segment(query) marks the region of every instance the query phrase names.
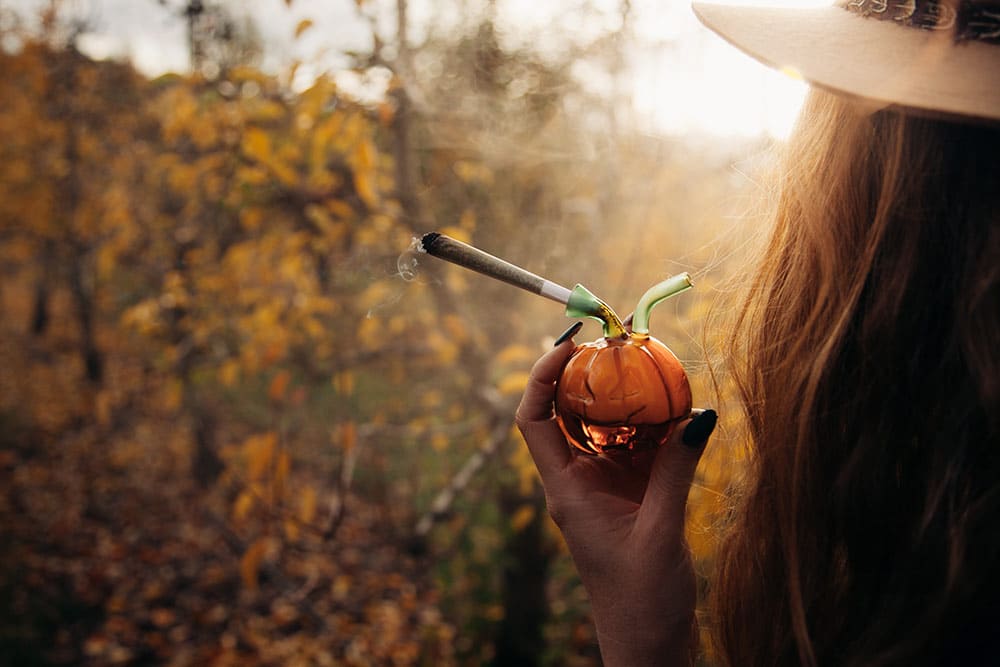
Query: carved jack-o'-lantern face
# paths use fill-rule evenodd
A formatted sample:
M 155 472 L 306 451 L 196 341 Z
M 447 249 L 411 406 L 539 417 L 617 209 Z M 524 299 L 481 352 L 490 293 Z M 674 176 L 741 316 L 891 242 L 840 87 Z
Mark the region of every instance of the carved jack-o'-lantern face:
M 692 398 L 686 374 L 679 360 L 663 343 L 647 335 L 632 334 L 625 337 L 605 338 L 578 346 L 569 359 L 558 382 L 555 405 L 559 423 L 568 439 L 577 447 L 590 453 L 601 453 L 620 450 L 641 451 L 658 447 L 667 441 L 677 424 L 689 415 L 692 405 Z

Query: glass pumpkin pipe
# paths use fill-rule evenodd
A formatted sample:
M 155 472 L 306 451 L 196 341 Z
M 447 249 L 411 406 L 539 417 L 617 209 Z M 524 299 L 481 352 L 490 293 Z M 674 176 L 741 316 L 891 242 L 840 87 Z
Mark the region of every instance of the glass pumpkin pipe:
M 649 334 L 649 318 L 652 308 L 664 300 L 694 286 L 688 273 L 683 273 L 655 285 L 645 293 L 634 310 L 632 330 L 627 332 L 616 315 L 610 322 L 599 317 L 605 323 L 604 338 L 576 347 L 564 367 L 557 383 L 555 404 L 557 420 L 568 440 L 582 451 L 598 454 L 617 452 L 639 452 L 657 448 L 668 440 L 679 422 L 691 414 L 692 398 L 688 379 L 681 363 L 666 345 Z M 575 317 L 595 315 L 576 311 L 570 305 L 566 314 Z
M 608 305 L 579 283 L 571 290 L 529 272 L 474 247 L 433 231 L 415 243 L 417 250 L 565 304 L 568 317 L 590 317 L 603 323 L 603 338 L 576 347 L 566 363 L 557 382 L 555 404 L 557 421 L 567 438 L 575 447 L 592 454 L 609 454 L 613 452 L 640 452 L 656 448 L 667 441 L 678 423 L 690 414 L 692 399 L 686 374 L 679 360 L 663 343 L 649 335 L 649 312 L 661 302 L 694 286 L 688 273 L 682 273 L 655 285 L 642 296 L 634 310 L 631 332 Z

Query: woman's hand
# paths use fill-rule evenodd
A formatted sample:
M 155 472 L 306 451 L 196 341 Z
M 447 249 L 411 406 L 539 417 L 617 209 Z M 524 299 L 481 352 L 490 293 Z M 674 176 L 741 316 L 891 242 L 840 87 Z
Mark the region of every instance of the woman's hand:
M 704 445 L 716 424 L 715 411 L 695 411 L 694 417 L 681 424 L 667 444 L 635 460 L 618 460 L 609 456 L 595 456 L 578 451 L 567 442 L 554 417 L 555 383 L 574 346 L 565 339 L 536 363 L 517 413 L 517 424 L 524 437 L 542 479 L 549 512 L 561 530 L 590 598 L 605 667 L 655 665 L 689 665 L 697 642 L 694 615 L 696 588 L 690 553 L 684 537 L 685 504 Z

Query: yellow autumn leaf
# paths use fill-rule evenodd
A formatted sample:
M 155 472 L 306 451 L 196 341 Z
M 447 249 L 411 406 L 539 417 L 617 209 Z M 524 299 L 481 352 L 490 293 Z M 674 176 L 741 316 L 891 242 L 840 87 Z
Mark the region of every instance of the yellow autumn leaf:
M 361 346 L 366 349 L 377 349 L 381 344 L 383 339 L 382 332 L 382 324 L 379 318 L 373 316 L 363 318 L 359 323 L 357 329 L 357 338 Z
M 172 190 L 178 194 L 189 195 L 195 188 L 198 183 L 200 175 L 194 167 L 184 164 L 179 164 L 167 172 L 167 183 Z
M 268 544 L 266 540 L 262 538 L 252 543 L 241 558 L 240 567 L 241 578 L 245 587 L 254 592 L 258 588 L 259 572 L 260 567 L 268 549 Z
M 407 428 L 413 437 L 421 437 L 426 432 L 429 427 L 429 421 L 427 417 L 416 417 L 407 424 Z
M 444 451 L 449 447 L 450 442 L 447 436 L 442 433 L 435 433 L 431 439 L 431 446 L 434 451 L 439 453 Z
M 261 479 L 266 473 L 272 462 L 277 444 L 277 434 L 273 432 L 251 436 L 243 442 L 243 453 L 247 461 L 248 477 L 252 480 Z
M 219 381 L 223 386 L 231 388 L 235 386 L 239 379 L 240 371 L 240 364 L 238 360 L 234 359 L 230 359 L 223 363 L 218 372 L 218 377 Z
M 320 231 L 328 235 L 332 235 L 333 231 L 337 226 L 330 214 L 322 207 L 316 204 L 310 204 L 304 210 L 306 218 Z
M 268 393 L 269 399 L 273 402 L 280 402 L 284 400 L 292 376 L 288 370 L 280 370 L 273 378 L 269 386 Z
M 440 390 L 432 389 L 425 392 L 422 397 L 420 402 L 422 407 L 428 410 L 434 410 L 440 406 L 443 402 L 444 396 Z
M 511 466 L 518 478 L 518 487 L 522 495 L 526 496 L 532 492 L 538 478 L 538 473 L 520 431 L 515 427 L 511 427 L 511 437 L 516 441 L 517 445 L 514 449 L 509 461 Z
M 251 128 L 246 131 L 243 141 L 243 150 L 246 155 L 261 162 L 267 162 L 271 159 L 272 151 L 270 138 L 266 132 L 259 128 Z
M 468 328 L 464 319 L 454 314 L 447 314 L 442 319 L 442 325 L 445 331 L 453 340 L 459 343 L 465 342 L 468 338 Z
M 105 280 L 110 277 L 116 266 L 117 258 L 117 254 L 114 247 L 110 245 L 106 245 L 98 250 L 96 266 L 97 274 L 100 279 Z
M 240 183 L 251 186 L 259 186 L 267 184 L 270 178 L 266 170 L 256 165 L 244 165 L 239 168 L 237 172 L 237 179 Z
M 254 497 L 249 491 L 243 491 L 237 498 L 233 505 L 233 519 L 238 522 L 244 520 L 248 515 L 254 504 Z
M 340 436 L 341 446 L 346 453 L 354 449 L 357 443 L 357 434 L 356 425 L 353 421 L 349 421 L 342 424 L 340 428 Z
M 298 518 L 302 523 L 309 524 L 315 519 L 318 506 L 318 497 L 314 488 L 307 484 L 302 490 L 299 496 Z
M 184 388 L 182 382 L 178 379 L 172 379 L 167 382 L 163 389 L 161 403 L 164 410 L 168 412 L 173 412 L 179 409 L 183 401 L 184 393 Z
M 458 358 L 460 354 L 460 347 L 448 338 L 437 331 L 432 331 L 427 335 L 426 340 L 427 344 L 435 353 L 439 363 L 446 366 L 455 362 Z
M 356 170 L 369 171 L 373 170 L 376 165 L 377 155 L 377 150 L 370 140 L 362 140 L 357 143 L 354 150 L 354 161 Z
M 332 381 L 333 386 L 336 393 L 341 396 L 349 396 L 353 395 L 355 388 L 355 375 L 350 371 L 343 371 L 334 375 Z
M 503 365 L 516 362 L 532 361 L 540 355 L 526 346 L 518 344 L 512 344 L 503 348 L 495 357 L 495 362 L 499 365 Z
M 387 102 L 382 102 L 377 107 L 377 114 L 380 124 L 384 127 L 390 127 L 395 119 L 396 113 L 396 107 Z
M 312 340 L 317 341 L 322 341 L 328 338 L 329 332 L 327 328 L 320 322 L 314 318 L 310 317 L 305 317 L 302 323 L 302 327 Z M 315 359 L 321 356 L 318 346 L 314 351 Z
M 258 100 L 248 108 L 247 116 L 250 121 L 262 124 L 270 124 L 281 121 L 285 118 L 287 110 L 282 103 L 272 100 Z
M 529 374 L 522 371 L 510 373 L 501 379 L 497 385 L 497 390 L 504 395 L 515 395 L 523 393 L 529 379 Z
M 311 138 L 310 155 L 310 164 L 316 169 L 326 167 L 328 154 L 330 150 L 330 145 L 339 135 L 344 123 L 344 114 L 335 110 L 323 119 L 319 121 L 313 116 L 307 113 L 300 113 L 300 118 L 307 118 L 316 123 L 313 130 L 309 133 Z
M 269 161 L 268 166 L 277 178 L 279 182 L 288 187 L 297 187 L 299 180 L 299 175 L 297 171 L 285 161 L 276 159 Z
M 302 19 L 297 25 L 295 29 L 294 35 L 296 39 L 298 38 L 306 31 L 314 25 L 314 22 L 310 19 Z
M 535 517 L 536 512 L 533 506 L 525 504 L 518 508 L 512 516 L 510 520 L 510 527 L 515 533 L 524 530 L 532 521 Z
M 343 600 L 347 598 L 347 596 L 351 589 L 353 581 L 349 575 L 343 574 L 339 574 L 334 580 L 330 587 L 330 591 L 334 599 L 339 600 Z
M 342 220 L 352 220 L 355 216 L 355 211 L 353 207 L 345 201 L 337 199 L 326 200 L 325 204 L 324 204 L 331 214 Z
M 390 317 L 387 327 L 388 332 L 394 335 L 399 335 L 405 333 L 410 321 L 408 317 L 404 315 L 397 315 Z
M 284 358 L 287 353 L 287 347 L 286 334 L 283 329 L 271 329 L 271 325 L 266 323 L 270 321 L 276 323 L 277 319 L 270 319 L 275 312 L 274 310 L 264 311 L 258 310 L 260 316 L 257 320 L 257 326 L 259 331 L 268 331 L 271 335 L 274 338 L 263 345 L 261 360 L 266 367 L 274 364 Z
M 376 208 L 378 204 L 378 196 L 372 175 L 368 172 L 363 170 L 356 170 L 354 174 L 354 184 L 358 195 L 369 208 Z
M 285 535 L 289 541 L 294 541 L 298 540 L 300 533 L 299 525 L 293 519 L 286 519 L 283 524 Z

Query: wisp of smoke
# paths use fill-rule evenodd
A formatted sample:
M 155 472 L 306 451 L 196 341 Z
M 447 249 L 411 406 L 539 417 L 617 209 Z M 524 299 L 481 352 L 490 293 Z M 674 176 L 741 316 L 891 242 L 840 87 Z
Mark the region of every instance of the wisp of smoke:
M 425 252 L 422 246 L 419 238 L 413 237 L 410 246 L 397 258 L 397 272 L 394 277 L 398 277 L 407 282 L 411 282 L 416 279 L 418 272 L 418 254 Z

